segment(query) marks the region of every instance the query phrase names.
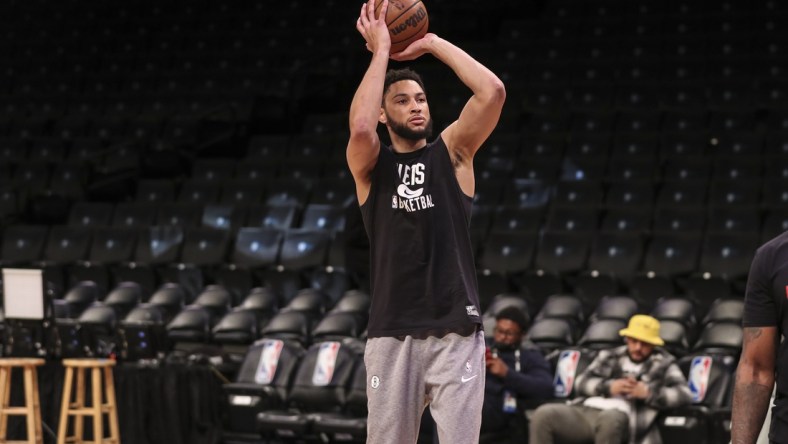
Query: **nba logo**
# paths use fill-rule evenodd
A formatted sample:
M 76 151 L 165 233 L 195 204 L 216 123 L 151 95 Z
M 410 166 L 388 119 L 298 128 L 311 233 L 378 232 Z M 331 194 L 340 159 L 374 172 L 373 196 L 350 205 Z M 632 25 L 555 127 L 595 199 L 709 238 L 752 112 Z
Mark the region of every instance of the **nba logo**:
M 553 383 L 554 387 L 554 396 L 562 398 L 568 397 L 572 390 L 580 355 L 580 351 L 576 350 L 565 350 L 560 353 L 556 367 L 556 371 Z
M 279 340 L 265 340 L 262 345 L 262 349 L 259 360 L 257 370 L 255 374 L 255 382 L 259 384 L 270 384 L 274 378 L 283 346 L 283 341 Z
M 340 343 L 332 341 L 330 342 L 325 342 L 321 344 L 318 353 L 316 365 L 313 373 L 312 380 L 313 385 L 318 386 L 326 386 L 331 382 L 335 368 Z
M 703 401 L 707 392 L 712 360 L 711 356 L 698 356 L 692 359 L 689 375 L 688 385 L 692 394 L 693 402 L 697 403 Z

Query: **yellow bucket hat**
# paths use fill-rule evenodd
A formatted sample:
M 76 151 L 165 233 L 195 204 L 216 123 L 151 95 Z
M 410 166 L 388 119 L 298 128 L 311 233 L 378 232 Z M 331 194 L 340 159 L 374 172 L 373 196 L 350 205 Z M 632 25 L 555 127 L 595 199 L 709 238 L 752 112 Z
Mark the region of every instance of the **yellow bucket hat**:
M 633 315 L 629 322 L 628 327 L 619 331 L 620 336 L 633 338 L 656 346 L 660 346 L 664 345 L 664 341 L 659 337 L 660 327 L 660 323 L 656 318 L 646 315 Z

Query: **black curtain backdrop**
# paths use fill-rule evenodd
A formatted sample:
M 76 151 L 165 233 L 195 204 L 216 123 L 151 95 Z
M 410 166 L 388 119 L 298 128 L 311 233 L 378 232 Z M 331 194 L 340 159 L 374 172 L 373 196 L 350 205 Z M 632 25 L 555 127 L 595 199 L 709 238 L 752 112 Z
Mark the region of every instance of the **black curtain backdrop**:
M 119 364 L 114 370 L 121 441 L 127 444 L 214 444 L 220 442 L 223 419 L 222 415 L 226 412 L 221 380 L 207 364 L 194 364 L 168 363 L 158 367 L 142 367 L 131 364 Z M 39 387 L 43 423 L 57 435 L 64 376 L 64 370 L 60 362 L 52 361 L 39 368 Z M 10 417 L 8 439 L 23 439 L 26 435 L 23 417 Z M 15 371 L 11 397 L 13 405 L 21 405 L 23 401 L 23 388 L 21 371 Z M 86 439 L 92 439 L 91 419 L 86 422 Z M 55 443 L 56 439 L 44 430 L 44 443 Z M 89 390 L 85 400 L 90 400 L 90 379 L 88 371 L 86 384 Z M 105 420 L 105 431 L 109 427 Z

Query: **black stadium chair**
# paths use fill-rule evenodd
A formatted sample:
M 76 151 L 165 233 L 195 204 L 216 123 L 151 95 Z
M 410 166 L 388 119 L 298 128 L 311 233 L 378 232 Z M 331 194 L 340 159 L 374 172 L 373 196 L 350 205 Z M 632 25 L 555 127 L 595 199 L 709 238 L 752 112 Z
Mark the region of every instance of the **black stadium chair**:
M 593 360 L 597 351 L 580 347 L 572 346 L 568 346 L 555 349 L 545 356 L 554 371 L 554 377 L 553 381 L 554 395 L 557 400 L 571 399 L 575 396 L 574 385 L 577 376 L 582 373 Z
M 527 337 L 547 354 L 557 349 L 568 347 L 574 344 L 577 333 L 569 320 L 561 318 L 542 318 L 534 321 L 527 333 Z
M 708 443 L 727 442 L 730 438 L 731 399 L 736 365 L 736 361 L 732 356 L 724 354 L 707 354 L 702 352 L 686 356 L 678 362 L 687 377 L 690 390 L 693 396 L 693 401 L 691 405 L 661 413 L 657 420 L 660 434 L 665 443 L 675 440 L 688 440 L 699 443 Z
M 141 304 L 132 309 L 118 324 L 118 334 L 123 346 L 120 351 L 120 357 L 126 361 L 134 361 L 162 359 L 169 349 L 165 328 L 165 317 L 161 307 L 151 304 Z
M 618 331 L 626 327 L 627 321 L 616 319 L 600 319 L 590 323 L 577 342 L 577 345 L 594 350 L 614 348 L 623 344 L 624 342 Z
M 262 331 L 263 338 L 271 338 L 297 342 L 307 348 L 311 343 L 311 336 L 312 332 L 310 322 L 308 316 L 304 312 L 298 311 L 291 311 L 287 312 L 281 312 L 274 315 Z
M 267 410 L 284 408 L 292 381 L 299 364 L 305 353 L 305 349 L 299 343 L 276 339 L 264 338 L 249 347 L 234 382 L 224 384 L 223 389 L 227 399 L 228 412 L 225 433 L 227 439 L 245 439 L 249 441 L 260 438 L 256 424 L 257 414 Z
M 212 329 L 211 335 L 215 343 L 223 347 L 227 350 L 234 345 L 239 345 L 238 350 L 246 351 L 247 346 L 260 338 L 260 325 L 257 314 L 251 310 L 238 309 L 229 312 L 223 315 Z
M 314 428 L 315 419 L 325 413 L 332 414 L 342 413 L 346 405 L 353 375 L 360 362 L 358 358 L 363 352 L 363 342 L 351 339 L 340 342 L 336 341 L 318 342 L 309 347 L 295 374 L 287 402 L 289 410 L 267 410 L 257 414 L 257 427 L 263 436 L 269 438 L 296 436 L 302 439 L 315 438 L 316 432 Z
M 71 287 L 65 294 L 62 299 L 64 303 L 70 307 L 68 312 L 73 314 L 71 317 L 76 318 L 88 307 L 95 302 L 102 296 L 97 285 L 92 281 L 82 281 Z

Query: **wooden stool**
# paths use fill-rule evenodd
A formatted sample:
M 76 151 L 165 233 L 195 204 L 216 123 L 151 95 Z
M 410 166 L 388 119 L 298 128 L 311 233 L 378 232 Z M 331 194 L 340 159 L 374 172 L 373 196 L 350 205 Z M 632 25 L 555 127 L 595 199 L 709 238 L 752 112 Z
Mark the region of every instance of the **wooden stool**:
M 84 426 L 84 420 L 86 416 L 92 417 L 94 437 L 92 443 L 97 444 L 120 444 L 118 420 L 112 368 L 115 364 L 113 360 L 101 359 L 64 359 L 65 379 L 63 391 L 57 444 L 74 443 L 86 443 L 83 436 Z M 91 380 L 92 402 L 90 406 L 85 406 L 85 370 L 91 370 Z M 110 431 L 110 437 L 104 437 L 104 413 L 108 416 Z M 74 435 L 67 436 L 69 417 L 74 417 Z M 76 389 L 73 401 L 71 397 L 75 371 L 76 373 Z M 104 385 L 103 390 L 106 397 L 106 404 L 102 399 L 102 372 L 104 379 Z
M 0 443 L 18 443 L 41 444 L 43 439 L 37 372 L 35 367 L 45 364 L 44 359 L 34 358 L 0 358 Z M 23 369 L 25 404 L 21 406 L 11 407 L 10 402 L 12 371 L 16 367 Z M 26 417 L 27 440 L 23 441 L 7 441 L 7 425 L 8 417 L 13 415 Z

